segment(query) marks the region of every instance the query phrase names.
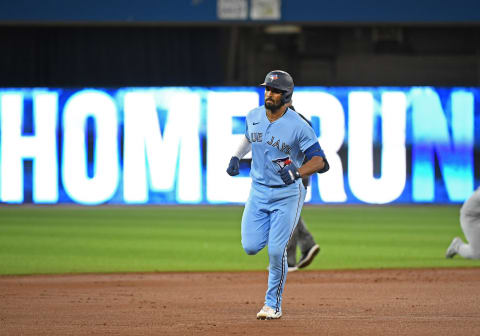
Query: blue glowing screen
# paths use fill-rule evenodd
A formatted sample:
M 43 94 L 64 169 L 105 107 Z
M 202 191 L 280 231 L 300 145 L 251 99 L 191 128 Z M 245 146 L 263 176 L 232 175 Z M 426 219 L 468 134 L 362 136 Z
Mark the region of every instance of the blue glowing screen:
M 224 171 L 243 134 L 246 113 L 263 102 L 263 89 L 254 87 L 129 87 L 111 88 L 60 89 L 56 88 L 0 89 L 0 203 L 37 203 L 41 204 L 74 203 L 90 205 L 103 204 L 206 204 L 241 203 L 247 199 L 250 186 L 248 154 L 241 166 L 241 174 L 233 178 Z M 313 204 L 462 203 L 479 184 L 480 146 L 480 88 L 390 87 L 297 87 L 293 95 L 293 103 L 297 111 L 310 120 L 331 167 L 328 173 L 312 176 L 306 202 Z

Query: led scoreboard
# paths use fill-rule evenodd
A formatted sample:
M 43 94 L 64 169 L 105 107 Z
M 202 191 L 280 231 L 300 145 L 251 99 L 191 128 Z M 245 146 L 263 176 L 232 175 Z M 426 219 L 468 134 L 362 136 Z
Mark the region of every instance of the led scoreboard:
M 263 102 L 263 89 L 254 87 L 128 87 L 113 89 L 109 88 L 63 89 L 58 88 L 0 89 L 0 202 L 11 203 L 147 204 L 212 204 L 245 202 L 250 186 L 248 163 L 242 164 L 242 174 L 233 178 L 225 173 L 228 162 L 244 132 L 245 114 Z M 314 175 L 307 196 L 307 203 L 354 203 L 375 204 L 398 203 L 462 203 L 478 185 L 480 135 L 479 88 L 389 87 L 296 87 L 293 98 L 295 109 L 310 119 L 331 166 L 330 171 L 321 175 Z

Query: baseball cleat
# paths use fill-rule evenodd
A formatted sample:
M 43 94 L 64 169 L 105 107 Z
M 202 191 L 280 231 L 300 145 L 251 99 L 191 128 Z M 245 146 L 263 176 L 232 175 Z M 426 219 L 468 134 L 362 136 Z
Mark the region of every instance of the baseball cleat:
M 306 254 L 302 255 L 302 257 L 296 266 L 299 269 L 306 267 L 311 263 L 320 250 L 320 248 L 318 244 L 315 244 Z
M 452 241 L 448 248 L 447 248 L 445 256 L 447 258 L 452 258 L 458 253 L 458 249 L 462 242 L 461 238 L 457 237 L 454 237 Z
M 263 320 L 278 319 L 282 316 L 282 314 L 280 310 L 278 312 L 272 308 L 266 305 L 264 305 L 261 310 L 257 313 L 257 319 Z

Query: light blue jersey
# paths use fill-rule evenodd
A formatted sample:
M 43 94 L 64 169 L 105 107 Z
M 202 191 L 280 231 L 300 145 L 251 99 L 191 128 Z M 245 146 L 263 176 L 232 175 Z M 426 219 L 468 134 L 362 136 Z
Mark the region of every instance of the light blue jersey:
M 305 151 L 318 143 L 317 137 L 308 123 L 295 111 L 288 109 L 283 116 L 272 123 L 267 119 L 265 106 L 261 106 L 248 113 L 246 120 L 246 130 L 245 135 L 252 145 L 252 159 L 251 170 L 252 186 L 249 197 L 244 210 L 241 227 L 242 245 L 247 254 L 256 254 L 268 244 L 269 266 L 268 288 L 265 297 L 265 304 L 277 311 L 281 311 L 282 297 L 288 268 L 286 256 L 286 247 L 298 221 L 305 197 L 306 191 L 300 179 L 289 185 L 285 184 L 279 175 L 280 167 L 274 160 L 288 158 L 299 168 L 305 159 Z
M 268 186 L 284 184 L 279 174 L 280 167 L 274 160 L 288 157 L 297 167 L 301 166 L 305 157 L 304 152 L 311 146 L 318 142 L 317 138 L 313 130 L 301 116 L 295 111 L 288 109 L 282 117 L 273 122 L 269 121 L 266 115 L 265 106 L 261 106 L 249 112 L 246 118 L 246 128 L 245 135 L 252 145 L 252 162 L 250 174 L 253 182 Z

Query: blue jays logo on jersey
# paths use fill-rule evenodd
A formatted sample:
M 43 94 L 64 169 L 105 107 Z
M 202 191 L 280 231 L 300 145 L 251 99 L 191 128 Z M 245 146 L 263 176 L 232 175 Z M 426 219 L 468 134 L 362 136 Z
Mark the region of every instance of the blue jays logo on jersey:
M 290 154 L 291 148 L 292 147 L 282 141 L 281 146 L 280 145 L 280 139 L 277 139 L 275 142 L 275 138 L 276 137 L 272 136 L 271 140 L 266 142 L 268 144 L 287 154 Z
M 283 158 L 279 158 L 271 161 L 277 164 L 280 168 L 281 169 L 282 169 L 291 162 L 289 157 L 285 157 Z

